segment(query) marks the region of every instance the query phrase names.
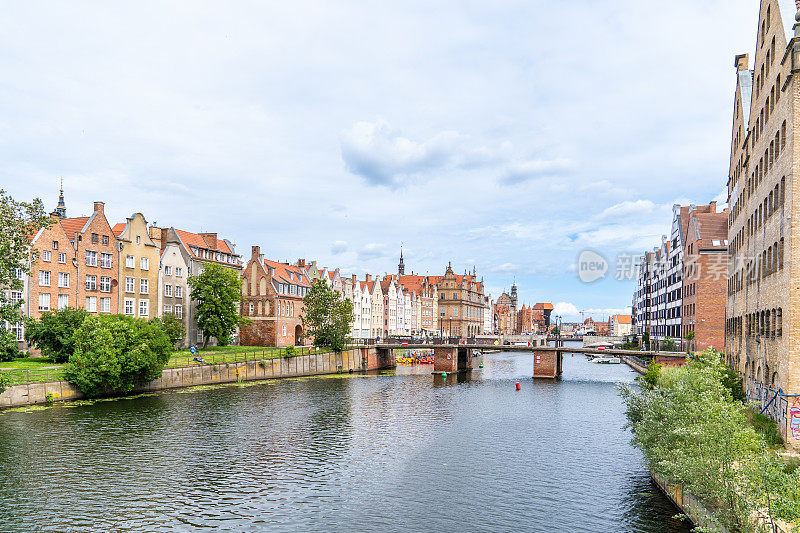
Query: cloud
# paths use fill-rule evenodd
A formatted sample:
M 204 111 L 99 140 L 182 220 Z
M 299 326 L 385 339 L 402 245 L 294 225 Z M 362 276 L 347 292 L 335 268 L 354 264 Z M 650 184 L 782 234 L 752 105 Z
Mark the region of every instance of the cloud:
M 358 256 L 359 260 L 366 260 L 378 258 L 382 257 L 386 255 L 385 246 L 384 244 L 374 243 L 368 243 L 358 251 Z
M 343 253 L 348 250 L 348 246 L 347 241 L 337 240 L 332 243 L 331 248 L 331 253 L 334 255 L 339 255 Z
M 504 176 L 499 179 L 499 183 L 506 185 L 513 185 L 528 181 L 532 179 L 543 177 L 561 176 L 567 173 L 573 165 L 571 161 L 567 159 L 561 158 L 551 160 L 535 159 L 512 164 L 508 168 Z
M 554 305 L 554 314 L 561 316 L 573 316 L 579 314 L 579 310 L 574 304 L 566 302 L 559 302 Z
M 601 220 L 608 219 L 618 219 L 634 215 L 642 215 L 651 213 L 655 208 L 655 203 L 649 200 L 638 200 L 634 201 L 624 201 L 616 204 L 603 210 L 597 218 Z
M 499 272 L 514 272 L 520 267 L 516 264 L 508 262 L 496 266 L 492 268 L 492 271 Z
M 453 158 L 455 149 L 460 137 L 458 133 L 450 131 L 441 132 L 429 140 L 420 142 L 409 139 L 393 128 L 383 118 L 372 122 L 358 122 L 343 134 L 341 144 L 342 157 L 348 170 L 353 173 L 362 176 L 369 184 L 386 186 L 392 188 L 399 186 L 409 177 L 421 173 L 439 170 L 448 165 Z

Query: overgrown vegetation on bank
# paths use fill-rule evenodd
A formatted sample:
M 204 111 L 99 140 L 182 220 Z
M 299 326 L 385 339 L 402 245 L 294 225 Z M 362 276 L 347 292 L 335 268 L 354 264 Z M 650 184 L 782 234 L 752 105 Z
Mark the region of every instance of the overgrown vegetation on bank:
M 719 525 L 732 532 L 759 531 L 752 518 L 758 512 L 789 522 L 800 520 L 800 471 L 785 466 L 774 447 L 779 442 L 769 424 L 752 416 L 751 409 L 738 400 L 742 397 L 741 379 L 724 366 L 720 352 L 709 350 L 692 357 L 688 365 L 678 368 L 663 368 L 653 365 L 637 386 L 622 386 L 621 392 L 624 399 L 634 444 L 642 450 L 651 470 L 667 477 L 671 482 L 680 484 L 704 503 Z

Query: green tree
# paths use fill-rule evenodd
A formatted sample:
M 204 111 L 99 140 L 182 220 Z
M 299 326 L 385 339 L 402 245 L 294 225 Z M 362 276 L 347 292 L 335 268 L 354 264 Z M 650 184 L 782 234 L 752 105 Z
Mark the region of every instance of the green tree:
M 178 344 L 182 342 L 185 334 L 185 329 L 182 321 L 172 314 L 166 314 L 162 317 L 157 317 L 150 320 L 160 327 L 165 333 L 169 339 L 174 349 Z
M 551 330 L 551 334 L 555 336 L 558 336 L 560 332 L 558 326 L 553 326 L 553 327 Z
M 40 349 L 43 355 L 50 357 L 55 363 L 65 363 L 74 350 L 74 343 L 73 334 L 82 324 L 89 315 L 85 310 L 67 307 L 61 310 L 44 312 L 39 320 L 31 319 L 26 319 L 25 338 L 31 345 Z
M 695 335 L 693 331 L 688 331 L 684 337 L 687 342 L 687 354 L 691 352 L 691 348 L 693 339 L 694 339 Z
M 642 344 L 645 349 L 649 350 L 650 348 L 650 337 L 648 332 L 644 332 L 642 336 Z
M 190 277 L 188 281 L 191 289 L 191 298 L 197 301 L 197 323 L 204 336 L 204 348 L 208 345 L 209 339 L 214 336 L 220 345 L 227 344 L 231 335 L 237 327 L 242 327 L 249 323 L 248 319 L 240 315 L 241 289 L 241 281 L 237 271 L 210 262 L 204 266 L 200 274 Z
M 74 350 L 65 369 L 65 377 L 85 394 L 90 397 L 102 394 L 125 393 L 129 392 L 138 384 L 158 378 L 169 359 L 172 349 L 169 338 L 157 324 L 145 320 L 119 315 L 89 316 L 74 333 Z
M 0 188 L 0 286 L 8 290 L 0 291 L 0 324 L 21 324 L 24 319 L 22 311 L 23 300 L 12 301 L 8 292 L 12 291 L 21 293 L 23 289 L 23 275 L 30 274 L 30 265 L 38 259 L 30 253 L 29 246 L 30 239 L 42 228 L 49 224 L 49 219 L 45 214 L 42 202 L 38 198 L 29 203 L 16 201 Z M 0 326 L 0 361 L 8 360 L 19 355 L 15 338 L 7 329 Z
M 308 333 L 314 337 L 314 346 L 326 346 L 338 352 L 345 348 L 350 331 L 350 327 L 354 319 L 353 305 L 351 301 L 332 289 L 323 280 L 316 280 L 304 298 L 304 313 L 302 317 L 304 327 Z
M 662 341 L 660 349 L 664 351 L 674 352 L 678 350 L 675 342 L 671 337 L 667 337 Z

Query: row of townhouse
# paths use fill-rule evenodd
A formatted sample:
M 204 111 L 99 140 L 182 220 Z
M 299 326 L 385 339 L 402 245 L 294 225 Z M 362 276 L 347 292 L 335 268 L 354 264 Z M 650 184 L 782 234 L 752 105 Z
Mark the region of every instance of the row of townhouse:
M 191 301 L 188 280 L 189 276 L 201 273 L 205 264 L 212 262 L 237 270 L 241 270 L 241 262 L 233 244 L 218 238 L 214 233 L 198 234 L 172 228 L 158 228 L 149 224 L 141 213 L 134 213 L 124 222 L 111 226 L 106 217 L 103 201 L 94 202 L 91 216 L 67 217 L 62 188 L 57 209 L 51 213 L 51 223 L 33 235 L 30 242 L 31 254 L 30 275 L 18 274 L 23 280 L 23 291 L 11 291 L 10 298 L 15 301 L 23 300 L 23 315 L 38 319 L 45 312 L 68 307 L 81 308 L 93 315 L 117 313 L 140 318 L 150 318 L 171 315 L 181 320 L 186 330 L 184 346 L 201 341 L 203 336 L 196 323 L 196 302 Z M 23 323 L 11 326 L 21 347 L 25 350 Z
M 717 210 L 716 201 L 705 205 L 674 205 L 670 237 L 662 236 L 662 244 L 638 258 L 637 283 L 632 302 L 632 318 L 631 331 L 640 336 L 646 333 L 652 340 L 660 342 L 667 338 L 678 340 L 686 338 L 691 332 L 693 338 L 691 348 L 701 350 L 711 347 L 720 349 L 724 346 L 725 296 L 728 238 L 727 229 L 728 209 Z
M 353 320 L 350 334 L 353 339 L 372 339 L 390 336 L 410 336 L 473 335 L 491 331 L 491 311 L 488 298 L 483 294 L 483 281 L 477 281 L 475 275 L 456 276 L 449 265 L 444 276 L 405 275 L 402 254 L 397 274 L 388 274 L 381 278 L 368 274 L 360 281 L 356 275 L 343 276 L 339 269 L 319 267 L 315 261 L 297 260 L 294 264 L 265 259 L 259 246 L 253 246 L 250 259 L 242 270 L 242 314 L 250 319 L 251 323 L 240 332 L 240 341 L 243 345 L 276 346 L 298 345 L 309 341 L 303 326 L 303 298 L 314 283 L 320 280 L 353 302 Z

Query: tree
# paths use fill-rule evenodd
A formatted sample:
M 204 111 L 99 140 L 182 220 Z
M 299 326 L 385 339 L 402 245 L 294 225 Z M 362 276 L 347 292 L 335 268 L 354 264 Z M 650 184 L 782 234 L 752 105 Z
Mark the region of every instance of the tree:
M 695 336 L 695 335 L 693 331 L 688 331 L 684 337 L 687 342 L 687 354 L 691 352 L 692 339 L 693 340 Z
M 102 394 L 125 393 L 130 392 L 137 384 L 155 379 L 160 376 L 162 371 L 169 359 L 172 349 L 169 338 L 157 324 L 144 320 L 121 315 L 89 316 L 73 334 L 74 350 L 65 369 L 65 377 L 85 394 L 90 397 Z
M 302 318 L 304 327 L 310 335 L 314 337 L 314 346 L 326 346 L 338 352 L 342 351 L 346 345 L 350 330 L 350 326 L 354 320 L 353 306 L 352 302 L 330 287 L 322 280 L 316 280 L 304 298 L 304 313 Z
M 644 332 L 642 336 L 642 344 L 644 348 L 649 350 L 650 348 L 650 337 L 648 332 Z
M 49 219 L 45 214 L 42 202 L 38 198 L 29 203 L 16 201 L 0 188 L 0 287 L 8 290 L 0 290 L 0 325 L 21 324 L 24 319 L 22 312 L 23 300 L 11 299 L 9 292 L 23 293 L 23 276 L 30 273 L 30 265 L 38 258 L 31 254 L 29 244 L 32 237 L 42 228 L 49 224 Z M 8 360 L 19 354 L 16 344 L 16 340 L 7 328 L 0 326 L 0 361 Z
M 250 322 L 239 314 L 241 298 L 241 284 L 238 272 L 213 263 L 205 264 L 201 274 L 190 277 L 188 281 L 191 289 L 191 298 L 197 301 L 197 325 L 203 331 L 204 339 L 203 348 L 207 346 L 210 338 L 215 337 L 220 345 L 228 344 L 230 336 L 237 327 L 246 325 Z
M 31 319 L 26 320 L 25 337 L 30 344 L 40 349 L 43 355 L 50 357 L 55 363 L 65 363 L 74 350 L 73 334 L 82 324 L 89 315 L 85 310 L 67 307 L 61 310 L 44 312 L 39 320 Z
M 663 351 L 676 352 L 677 348 L 675 341 L 669 337 L 667 337 L 662 341 L 660 349 Z
M 553 326 L 553 327 L 551 330 L 551 334 L 555 336 L 558 336 L 560 332 L 558 326 Z
M 173 314 L 168 313 L 161 317 L 151 319 L 151 321 L 160 327 L 165 333 L 169 339 L 174 349 L 176 345 L 182 342 L 185 333 L 185 329 L 182 321 Z

